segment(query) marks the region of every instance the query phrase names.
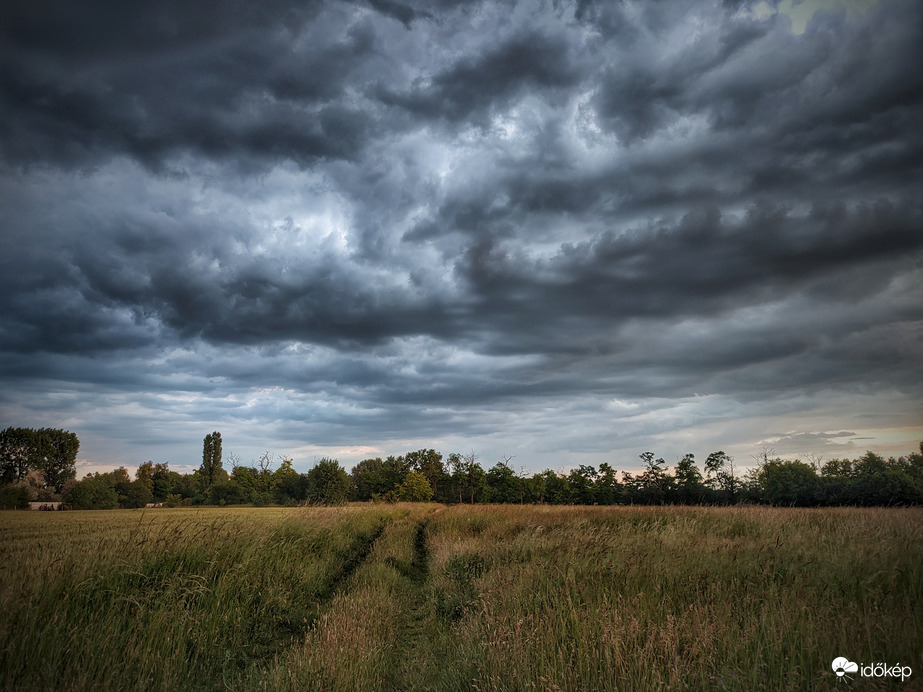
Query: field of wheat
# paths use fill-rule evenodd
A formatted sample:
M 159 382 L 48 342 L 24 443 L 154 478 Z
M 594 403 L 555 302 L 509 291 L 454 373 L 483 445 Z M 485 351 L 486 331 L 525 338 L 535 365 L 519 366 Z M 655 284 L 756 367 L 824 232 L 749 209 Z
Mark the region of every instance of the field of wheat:
M 399 504 L 316 508 L 211 508 L 92 512 L 0 512 L 0 685 L 4 689 L 143 690 L 674 690 L 844 689 L 830 665 L 834 658 L 911 666 L 912 677 L 854 680 L 865 689 L 919 689 L 923 665 L 923 511 L 917 509 L 834 509 L 488 506 L 454 506 Z

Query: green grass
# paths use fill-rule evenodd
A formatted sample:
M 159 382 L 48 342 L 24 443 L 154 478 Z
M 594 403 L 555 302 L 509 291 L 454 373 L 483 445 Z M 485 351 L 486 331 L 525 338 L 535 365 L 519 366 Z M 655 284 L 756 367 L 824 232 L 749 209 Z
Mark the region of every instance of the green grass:
M 864 689 L 920 689 L 923 669 L 923 511 L 916 509 L 807 509 L 393 505 L 319 509 L 192 509 L 142 512 L 0 513 L 0 684 L 6 689 L 527 690 L 714 690 L 843 689 L 829 666 L 834 657 L 913 666 L 913 679 L 902 684 L 857 678 L 850 685 Z

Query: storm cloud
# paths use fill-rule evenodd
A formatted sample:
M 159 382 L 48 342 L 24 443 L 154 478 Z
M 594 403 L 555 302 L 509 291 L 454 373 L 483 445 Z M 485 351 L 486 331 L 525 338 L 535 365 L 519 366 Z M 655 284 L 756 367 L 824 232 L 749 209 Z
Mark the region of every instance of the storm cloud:
M 902 453 L 923 436 L 923 73 L 923 7 L 909 0 L 860 3 L 580 2 L 148 2 L 6 3 L 0 55 L 0 354 L 0 424 L 68 427 L 80 436 L 85 467 L 156 460 L 194 465 L 203 435 L 216 428 L 245 460 L 266 448 L 292 453 L 303 468 L 321 453 L 352 461 L 426 445 L 447 451 L 476 449 L 488 464 L 511 453 L 527 469 L 606 461 L 626 469 L 648 447 L 665 456 L 724 448 L 744 457 L 769 444 L 791 454 Z

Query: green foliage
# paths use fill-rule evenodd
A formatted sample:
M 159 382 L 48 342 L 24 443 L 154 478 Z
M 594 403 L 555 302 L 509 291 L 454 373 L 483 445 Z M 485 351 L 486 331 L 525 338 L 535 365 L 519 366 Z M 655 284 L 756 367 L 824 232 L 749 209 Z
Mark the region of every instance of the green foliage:
M 523 491 L 520 480 L 508 462 L 499 461 L 485 474 L 485 482 L 488 490 L 487 495 L 488 501 L 495 503 L 512 503 L 521 502 L 523 498 Z
M 151 491 L 143 481 L 137 480 L 125 485 L 119 495 L 119 505 L 123 508 L 142 508 L 152 501 L 153 496 Z
M 415 471 L 409 471 L 396 490 L 397 499 L 402 501 L 417 502 L 426 502 L 431 500 L 433 496 L 433 490 L 428 480 L 422 473 Z
M 713 490 L 717 491 L 716 498 L 726 503 L 734 503 L 737 499 L 740 484 L 736 475 L 736 468 L 734 464 L 734 458 L 722 451 L 710 453 L 705 462 L 706 478 L 706 485 Z
M 271 474 L 271 489 L 272 503 L 280 505 L 296 505 L 307 501 L 308 483 L 307 475 L 299 474 L 293 467 L 293 463 L 291 459 L 283 457 L 280 466 Z
M 30 494 L 29 489 L 23 482 L 16 482 L 0 487 L 0 509 L 29 509 Z
M 353 484 L 350 500 L 359 501 L 368 501 L 383 495 L 391 489 L 388 485 L 388 481 L 385 477 L 382 458 L 369 458 L 361 461 L 353 467 L 351 473 Z
M 486 475 L 483 469 L 477 462 L 477 456 L 472 452 L 465 455 L 454 453 L 449 456 L 448 460 L 451 471 L 450 483 L 453 489 L 453 502 L 456 491 L 459 503 L 466 501 L 472 504 L 476 501 L 484 502 L 488 500 L 489 490 L 486 481 Z
M 432 490 L 432 496 L 438 495 L 439 487 L 445 475 L 442 459 L 442 455 L 433 449 L 421 449 L 414 452 L 409 452 L 404 456 L 404 460 L 408 468 L 412 471 L 418 472 L 426 479 Z
M 804 506 L 816 504 L 818 499 L 821 483 L 813 467 L 800 461 L 792 461 L 774 460 L 766 463 L 760 468 L 758 479 L 764 501 L 774 505 Z
M 307 473 L 306 493 L 308 501 L 314 504 L 329 505 L 339 505 L 347 502 L 352 483 L 351 478 L 335 459 L 323 458 Z
M 115 482 L 110 474 L 92 473 L 70 487 L 64 497 L 67 504 L 74 509 L 115 509 L 119 503 L 119 499 L 115 489 Z
M 595 491 L 597 478 L 597 474 L 596 470 L 593 466 L 585 465 L 580 465 L 568 474 L 568 483 L 571 501 L 576 504 L 584 504 L 588 505 L 596 503 L 596 495 Z
M 38 429 L 10 427 L 0 432 L 0 484 L 5 484 L 25 478 L 29 470 L 40 470 L 46 485 L 56 493 L 60 493 L 68 482 L 76 476 L 76 458 L 79 448 L 79 441 L 76 434 L 60 429 L 44 428 Z
M 687 454 L 676 464 L 675 475 L 675 484 L 677 500 L 682 503 L 689 504 L 700 502 L 704 496 L 703 477 L 696 464 L 693 454 Z
M 162 502 L 173 492 L 179 478 L 179 474 L 169 471 L 168 463 L 159 463 L 154 465 L 151 475 L 151 489 L 153 501 L 158 502 Z
M 24 478 L 29 469 L 35 467 L 34 430 L 23 428 L 14 428 L 10 427 L 0 432 L 0 483 L 5 485 Z
M 243 504 L 245 500 L 241 487 L 229 480 L 227 481 L 220 481 L 213 483 L 209 491 L 209 504 L 222 506 Z
M 259 489 L 258 471 L 255 468 L 243 466 L 235 466 L 230 475 L 230 482 L 234 483 L 240 490 L 243 497 L 250 502 Z
M 203 492 L 208 492 L 212 484 L 218 479 L 219 471 L 222 467 L 222 444 L 220 432 L 217 431 L 205 436 L 203 443 L 203 460 L 200 469 L 200 479 Z
M 348 475 L 336 460 L 324 459 L 307 474 L 297 473 L 292 460 L 281 455 L 279 467 L 272 470 L 274 456 L 267 451 L 259 460 L 259 467 L 238 465 L 236 456 L 230 476 L 219 464 L 184 475 L 169 470 L 168 463 L 141 463 L 132 481 L 124 467 L 103 475 L 116 494 L 116 505 L 123 508 L 143 507 L 146 503 L 169 501 L 171 505 L 240 504 L 293 506 L 304 503 L 341 504 L 346 501 L 425 499 L 449 503 L 526 503 L 592 505 L 722 504 L 755 503 L 802 506 L 856 505 L 877 506 L 923 504 L 923 451 L 895 459 L 868 452 L 857 460 L 831 459 L 821 467 L 796 460 L 761 458 L 762 463 L 739 476 L 731 456 L 721 451 L 710 453 L 701 472 L 692 453 L 681 457 L 673 470 L 652 452 L 641 453 L 642 471 L 620 473 L 609 464 L 581 465 L 564 473 L 547 470 L 527 476 L 517 474 L 506 458 L 485 472 L 474 454 L 449 454 L 444 464 L 442 455 L 431 449 L 422 449 L 399 456 L 361 460 Z M 27 485 L 30 499 L 57 500 L 55 489 L 44 482 L 44 473 L 24 462 L 25 476 L 16 481 Z M 112 507 L 110 493 L 79 486 L 70 505 L 89 508 Z M 6 430 L 8 450 L 31 438 L 19 429 Z M 212 432 L 204 445 L 210 459 L 220 452 L 220 435 Z M 5 466 L 8 479 L 20 471 L 12 461 Z M 69 500 L 75 481 L 65 484 L 63 496 Z M 431 491 L 426 495 L 419 479 L 424 480 Z M 205 472 L 212 472 L 212 482 L 205 482 Z M 7 450 L 8 460 L 16 457 Z
M 568 477 L 557 475 L 553 470 L 547 470 L 541 474 L 543 482 L 543 486 L 542 495 L 540 501 L 552 504 L 571 504 L 571 498 L 570 485 Z
M 601 463 L 599 469 L 599 473 L 597 477 L 594 492 L 597 503 L 603 505 L 610 505 L 618 503 L 622 496 L 623 489 L 616 476 L 617 472 L 609 463 Z
M 139 465 L 135 475 L 135 480 L 143 484 L 153 498 L 154 484 L 154 465 L 152 461 L 148 461 Z

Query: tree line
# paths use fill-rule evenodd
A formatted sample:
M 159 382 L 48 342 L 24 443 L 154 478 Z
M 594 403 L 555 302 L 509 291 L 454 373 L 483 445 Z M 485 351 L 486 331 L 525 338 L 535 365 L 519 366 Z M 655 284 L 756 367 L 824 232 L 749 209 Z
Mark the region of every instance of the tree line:
M 753 503 L 785 506 L 880 505 L 923 505 L 923 441 L 918 452 L 894 459 L 867 452 L 857 460 L 833 459 L 826 462 L 781 459 L 764 449 L 753 467 L 741 474 L 733 457 L 720 450 L 709 454 L 700 468 L 693 454 L 686 454 L 671 466 L 651 451 L 640 454 L 641 471 L 620 471 L 609 464 L 581 465 L 566 472 L 547 470 L 530 475 L 514 469 L 511 456 L 496 462 L 486 470 L 474 453 L 443 455 L 433 449 L 422 449 L 399 455 L 364 459 L 347 472 L 336 459 L 322 458 L 306 474 L 296 471 L 291 458 L 266 453 L 248 466 L 235 455 L 229 455 L 230 470 L 225 469 L 220 432 L 205 435 L 201 466 L 189 475 L 170 470 L 168 463 L 143 462 L 132 478 L 124 467 L 105 473 L 92 473 L 76 482 L 74 462 L 79 444 L 75 434 L 59 430 L 8 429 L 0 433 L 0 507 L 21 507 L 31 500 L 59 500 L 69 507 L 81 509 L 136 508 L 152 503 L 168 506 L 341 504 L 350 501 L 436 501 L 444 503 L 527 503 L 607 505 L 626 504 L 722 504 Z

